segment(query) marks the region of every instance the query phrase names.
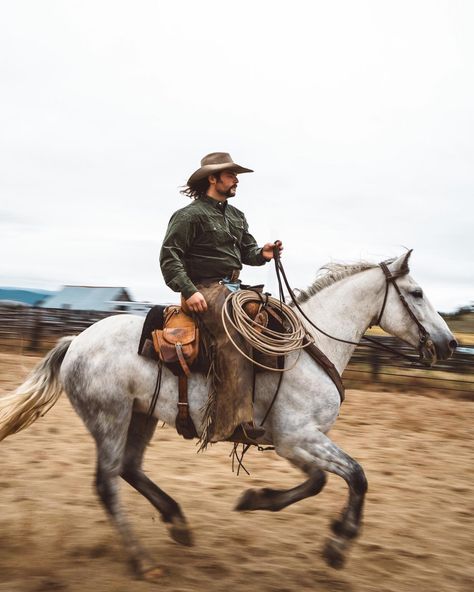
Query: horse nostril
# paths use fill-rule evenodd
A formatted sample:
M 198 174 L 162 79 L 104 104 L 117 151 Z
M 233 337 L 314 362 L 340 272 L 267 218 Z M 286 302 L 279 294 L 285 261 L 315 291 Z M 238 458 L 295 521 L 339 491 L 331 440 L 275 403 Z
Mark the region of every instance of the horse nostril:
M 453 351 L 457 348 L 458 344 L 456 340 L 454 339 L 450 341 L 449 346 L 452 351 Z

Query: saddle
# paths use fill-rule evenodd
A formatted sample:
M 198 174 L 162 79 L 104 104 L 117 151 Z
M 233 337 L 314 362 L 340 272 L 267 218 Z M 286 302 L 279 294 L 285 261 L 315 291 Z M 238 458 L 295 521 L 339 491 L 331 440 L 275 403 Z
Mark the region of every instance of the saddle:
M 188 378 L 192 372 L 206 372 L 210 367 L 205 355 L 200 355 L 199 330 L 192 316 L 186 313 L 182 306 L 172 305 L 170 306 L 154 306 L 149 312 L 145 320 L 138 351 L 139 354 L 163 362 L 178 378 L 178 411 L 175 424 L 178 433 L 186 439 L 198 438 L 198 434 L 189 412 L 188 397 Z M 245 311 L 261 328 L 268 327 L 274 331 L 284 331 L 283 321 L 276 309 L 261 307 L 258 299 L 245 305 Z M 323 368 L 335 384 L 339 392 L 341 401 L 344 401 L 344 387 L 340 376 L 332 362 L 313 344 L 307 343 L 305 349 L 315 362 Z M 283 369 L 285 356 L 271 357 L 254 350 L 253 355 L 254 360 L 263 362 L 265 366 Z M 262 371 L 255 367 L 255 372 Z
M 191 439 L 199 437 L 189 412 L 188 395 L 188 378 L 192 372 L 209 370 L 205 355 L 200 355 L 200 333 L 195 321 L 188 313 L 182 301 L 182 305 L 158 306 L 152 307 L 146 317 L 138 350 L 139 354 L 164 363 L 178 378 L 178 411 L 176 419 L 176 431 L 186 439 Z M 246 304 L 246 313 L 260 325 L 266 325 L 268 321 L 268 314 L 256 303 Z

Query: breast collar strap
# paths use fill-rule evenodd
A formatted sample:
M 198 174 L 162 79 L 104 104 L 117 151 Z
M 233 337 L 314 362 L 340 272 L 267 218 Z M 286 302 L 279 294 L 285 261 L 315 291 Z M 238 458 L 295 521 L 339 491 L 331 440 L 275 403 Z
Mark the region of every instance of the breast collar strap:
M 404 307 L 413 321 L 414 321 L 418 328 L 419 332 L 419 348 L 420 354 L 423 347 L 430 339 L 430 335 L 419 321 L 411 309 L 402 293 L 401 292 L 396 280 L 399 275 L 392 275 L 386 263 L 382 262 L 379 265 L 384 273 L 386 280 L 386 285 L 384 298 L 381 310 L 377 320 L 375 324 L 380 325 L 384 312 L 387 300 L 390 285 L 393 285 Z

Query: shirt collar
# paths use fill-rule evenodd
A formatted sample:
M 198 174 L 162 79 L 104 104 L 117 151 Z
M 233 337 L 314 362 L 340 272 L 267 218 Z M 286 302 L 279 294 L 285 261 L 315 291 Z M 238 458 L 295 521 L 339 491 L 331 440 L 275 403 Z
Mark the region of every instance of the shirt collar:
M 206 195 L 207 196 L 203 196 L 199 197 L 199 200 L 204 201 L 202 202 L 207 203 L 215 208 L 219 211 L 225 211 L 226 207 L 227 207 L 228 201 L 221 202 L 210 197 Z

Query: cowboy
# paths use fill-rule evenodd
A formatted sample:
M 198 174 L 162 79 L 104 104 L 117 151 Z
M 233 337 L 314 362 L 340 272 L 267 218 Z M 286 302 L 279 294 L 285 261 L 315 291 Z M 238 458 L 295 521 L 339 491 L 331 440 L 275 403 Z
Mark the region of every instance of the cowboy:
M 204 434 L 202 438 L 204 443 L 226 439 L 239 442 L 256 440 L 264 435 L 265 429 L 253 425 L 252 392 L 252 364 L 237 352 L 225 333 L 221 318 L 223 304 L 229 292 L 240 288 L 239 273 L 243 264 L 261 266 L 273 258 L 274 248 L 283 249 L 280 241 L 259 247 L 248 229 L 246 218 L 242 212 L 228 203 L 228 199 L 235 196 L 238 184 L 238 174 L 254 172 L 250 169 L 235 164 L 228 153 L 217 152 L 206 155 L 201 161 L 201 167 L 191 175 L 181 193 L 193 199 L 192 203 L 174 213 L 170 220 L 161 250 L 160 263 L 165 282 L 173 290 L 181 293 L 183 306 L 193 313 L 207 342 L 213 370 L 211 388 L 205 415 Z M 250 349 L 237 332 L 233 337 L 246 352 Z

